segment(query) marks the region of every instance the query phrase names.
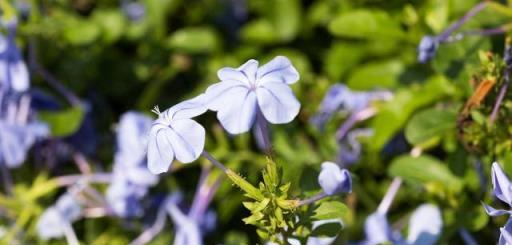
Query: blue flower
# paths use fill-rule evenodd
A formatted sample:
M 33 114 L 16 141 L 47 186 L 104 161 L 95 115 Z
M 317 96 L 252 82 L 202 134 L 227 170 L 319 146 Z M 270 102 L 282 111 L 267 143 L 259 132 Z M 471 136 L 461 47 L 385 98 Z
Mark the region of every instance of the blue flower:
M 322 129 L 327 121 L 338 111 L 344 111 L 350 114 L 352 114 L 362 110 L 368 107 L 372 101 L 381 100 L 388 100 L 392 97 L 392 93 L 387 91 L 380 91 L 358 92 L 350 90 L 345 84 L 334 84 L 329 89 L 325 95 L 321 103 L 318 111 L 311 119 L 311 123 L 319 129 Z
M 16 45 L 15 41 L 16 27 L 16 23 L 7 23 L 8 35 L 7 40 L 4 36 L 0 35 L 0 87 L 5 90 L 11 89 L 17 92 L 22 92 L 27 91 L 30 85 L 29 82 L 29 75 L 27 67 L 25 63 L 22 59 L 21 53 Z
M 496 197 L 510 206 L 512 206 L 512 186 L 510 181 L 503 171 L 498 163 L 494 162 L 492 165 L 492 176 L 493 192 Z M 483 204 L 486 211 L 490 216 L 498 216 L 508 214 L 512 214 L 512 212 L 508 210 L 499 210 L 495 209 L 490 206 Z
M 203 151 L 205 140 L 205 130 L 200 124 L 190 119 L 205 112 L 207 109 L 204 102 L 204 94 L 189 100 L 178 104 L 161 113 L 158 112 L 159 117 L 152 125 L 149 136 L 148 149 L 148 168 L 154 174 L 166 172 L 169 168 L 174 158 L 184 163 L 188 163 L 196 160 Z
M 110 206 L 116 214 L 122 217 L 132 217 L 142 215 L 143 211 L 139 203 L 140 199 L 145 196 L 149 187 L 156 185 L 158 181 L 158 177 L 150 172 L 146 166 L 146 152 L 147 136 L 152 124 L 151 118 L 140 113 L 134 112 L 127 112 L 122 115 L 118 126 L 117 137 L 117 144 L 118 148 L 115 157 L 115 161 L 113 169 L 113 176 L 112 181 L 106 192 L 106 197 Z
M 208 101 L 208 109 L 217 111 L 217 117 L 225 129 L 232 134 L 238 134 L 246 132 L 251 128 L 254 123 L 257 113 L 261 112 L 267 121 L 274 124 L 281 124 L 290 122 L 297 116 L 300 108 L 300 104 L 294 95 L 289 85 L 299 80 L 299 75 L 297 71 L 286 57 L 278 56 L 264 65 L 258 68 L 258 61 L 251 59 L 237 69 L 228 67 L 220 69 L 217 74 L 221 82 L 211 85 L 205 93 Z
M 123 1 L 122 6 L 122 8 L 125 14 L 129 19 L 130 20 L 136 22 L 144 18 L 145 14 L 146 14 L 146 10 L 144 5 L 138 2 L 131 2 L 127 3 L 126 1 Z
M 338 142 L 339 148 L 338 159 L 340 164 L 345 167 L 349 166 L 359 161 L 361 153 L 361 144 L 358 140 L 359 137 L 371 137 L 373 134 L 373 129 L 355 129 L 349 132 L 345 138 Z
M 360 244 L 367 245 L 374 245 L 387 242 L 391 242 L 394 244 L 427 245 L 431 245 L 435 244 L 440 235 L 443 224 L 441 213 L 437 206 L 430 204 L 424 204 L 416 208 L 409 220 L 407 239 L 403 239 L 399 231 L 394 231 L 389 224 L 385 213 L 376 212 L 368 216 L 365 222 L 365 231 L 366 239 Z
M 430 204 L 423 204 L 417 208 L 411 216 L 409 220 L 407 243 L 417 245 L 426 245 L 435 244 L 439 237 L 443 226 L 443 222 L 440 210 L 437 206 Z
M 496 197 L 507 204 L 512 207 L 512 186 L 510 181 L 497 162 L 492 163 L 492 176 L 493 192 Z M 499 244 L 512 244 L 512 217 L 507 222 L 504 227 L 500 228 L 501 236 L 500 234 Z M 507 215 L 511 215 L 512 211 L 508 210 L 499 210 L 495 209 L 490 206 L 483 204 L 484 208 L 488 215 L 493 216 Z
M 79 219 L 81 215 L 81 207 L 78 201 L 70 194 L 66 193 L 59 198 L 55 205 L 52 206 L 45 210 L 39 219 L 36 226 L 38 234 L 42 239 L 58 238 L 64 236 L 65 230 L 73 222 Z
M 47 125 L 36 121 L 22 125 L 12 122 L 8 122 L 5 120 L 0 120 L 0 162 L 3 162 L 8 168 L 15 168 L 20 166 L 25 160 L 28 152 L 37 139 L 47 136 L 49 132 Z
M 352 188 L 352 182 L 350 174 L 346 169 L 341 169 L 337 164 L 330 162 L 324 162 L 321 167 L 321 171 L 318 177 L 318 181 L 323 190 L 326 194 L 331 195 L 341 192 L 350 193 Z
M 203 244 L 202 239 L 200 227 L 197 221 L 182 212 L 177 205 L 177 201 L 171 197 L 167 200 L 166 207 L 167 211 L 171 217 L 176 228 L 176 232 L 175 236 L 174 245 L 183 245 L 192 244 L 199 245 Z
M 439 45 L 439 41 L 437 37 L 431 36 L 424 36 L 421 40 L 419 45 L 418 48 L 418 61 L 421 63 L 425 63 L 431 60 L 435 55 L 437 51 L 437 49 Z

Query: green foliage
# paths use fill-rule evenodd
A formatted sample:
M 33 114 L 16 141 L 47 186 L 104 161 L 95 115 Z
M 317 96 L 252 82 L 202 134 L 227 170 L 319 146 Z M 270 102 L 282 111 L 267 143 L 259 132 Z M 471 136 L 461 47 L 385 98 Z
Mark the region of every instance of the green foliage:
M 42 111 L 38 113 L 39 118 L 44 122 L 48 124 L 50 128 L 51 135 L 57 137 L 63 137 L 68 136 L 72 134 L 77 131 L 81 124 L 85 113 L 84 109 L 80 106 L 76 106 L 60 111 Z

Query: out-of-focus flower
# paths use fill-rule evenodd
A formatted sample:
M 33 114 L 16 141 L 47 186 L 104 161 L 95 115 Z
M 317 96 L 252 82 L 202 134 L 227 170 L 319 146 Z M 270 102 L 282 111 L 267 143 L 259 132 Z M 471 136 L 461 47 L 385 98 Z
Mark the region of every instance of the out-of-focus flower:
M 421 245 L 434 245 L 440 236 L 443 225 L 442 217 L 439 208 L 434 205 L 430 204 L 423 204 L 417 208 L 411 216 L 409 222 L 407 241 L 408 244 Z
M 321 167 L 321 171 L 318 177 L 318 181 L 323 190 L 326 194 L 331 195 L 341 192 L 350 193 L 352 188 L 352 182 L 351 177 L 349 171 L 345 169 L 341 169 L 338 165 L 332 162 L 324 162 Z
M 0 35 L 0 87 L 5 91 L 11 89 L 16 92 L 22 92 L 27 91 L 30 85 L 29 80 L 29 75 L 27 67 L 15 42 L 16 26 L 15 20 L 11 23 L 7 23 L 8 34 L 7 39 L 4 36 Z
M 496 197 L 510 206 L 512 206 L 512 186 L 510 181 L 497 162 L 492 163 L 492 176 L 493 192 Z M 507 222 L 504 227 L 500 228 L 501 236 L 500 234 L 499 244 L 512 244 L 512 217 Z M 484 208 L 488 215 L 493 216 L 507 215 L 511 215 L 512 211 L 508 210 L 501 210 L 495 209 L 490 206 L 483 204 Z
M 144 18 L 146 13 L 146 9 L 144 5 L 138 2 L 134 1 L 135 2 L 130 2 L 122 1 L 122 8 L 125 14 L 128 18 L 130 20 L 136 22 Z
M 319 110 L 311 119 L 311 123 L 319 129 L 323 129 L 326 122 L 338 111 L 343 111 L 352 114 L 362 110 L 368 107 L 372 101 L 384 100 L 388 100 L 392 98 L 392 93 L 387 91 L 378 91 L 358 92 L 350 90 L 345 84 L 336 84 L 331 86 L 322 101 Z
M 345 138 L 338 142 L 339 150 L 338 156 L 338 160 L 341 166 L 347 167 L 359 161 L 361 153 L 361 145 L 357 138 L 362 137 L 371 137 L 373 134 L 373 130 L 365 128 L 366 129 L 355 129 L 349 132 Z
M 154 174 L 166 172 L 169 168 L 174 158 L 184 163 L 189 163 L 197 159 L 203 150 L 205 141 L 205 130 L 201 125 L 190 119 L 207 111 L 205 104 L 205 96 L 202 94 L 192 99 L 182 102 L 159 114 L 159 118 L 152 125 L 149 137 L 148 148 L 148 168 Z
M 9 122 L 0 119 L 0 162 L 4 162 L 7 167 L 12 168 L 19 167 L 25 160 L 28 152 L 37 139 L 47 136 L 49 132 L 47 125 L 36 121 L 23 125 Z
M 140 113 L 132 112 L 127 112 L 121 116 L 117 134 L 117 142 L 118 148 L 115 157 L 115 161 L 113 171 L 113 176 L 111 184 L 107 190 L 106 197 L 109 204 L 115 213 L 122 217 L 132 217 L 141 215 L 143 211 L 139 204 L 140 199 L 146 195 L 148 188 L 158 183 L 158 176 L 152 174 L 146 167 L 146 161 L 145 152 L 147 140 L 147 135 L 150 130 L 152 119 Z
M 425 63 L 431 60 L 435 55 L 437 51 L 437 49 L 439 45 L 439 41 L 437 37 L 433 36 L 429 36 L 427 35 L 422 38 L 418 47 L 418 61 L 421 63 Z
M 78 201 L 70 194 L 66 193 L 59 198 L 55 205 L 52 206 L 45 210 L 39 219 L 37 226 L 37 230 L 38 234 L 42 239 L 46 240 L 52 238 L 56 238 L 64 236 L 65 231 L 66 227 L 71 226 L 71 223 L 79 219 L 81 215 L 81 207 Z
M 435 244 L 440 235 L 443 223 L 440 211 L 437 206 L 430 204 L 424 204 L 416 208 L 409 220 L 409 224 L 408 235 L 406 240 L 403 239 L 399 231 L 394 231 L 389 224 L 385 213 L 376 212 L 368 216 L 365 223 L 365 233 L 366 239 L 359 244 L 366 245 L 372 245 L 381 244 L 386 242 L 390 242 L 394 244 L 413 245 L 431 245 Z
M 299 80 L 299 75 L 297 71 L 286 57 L 278 56 L 264 65 L 258 68 L 258 61 L 251 59 L 237 69 L 228 67 L 220 69 L 217 74 L 221 82 L 212 85 L 207 89 L 206 94 L 209 109 L 217 112 L 217 117 L 225 129 L 232 134 L 238 134 L 246 132 L 251 128 L 259 110 L 268 122 L 275 124 L 281 124 L 291 122 L 297 115 L 300 108 L 300 104 L 294 95 L 289 85 Z

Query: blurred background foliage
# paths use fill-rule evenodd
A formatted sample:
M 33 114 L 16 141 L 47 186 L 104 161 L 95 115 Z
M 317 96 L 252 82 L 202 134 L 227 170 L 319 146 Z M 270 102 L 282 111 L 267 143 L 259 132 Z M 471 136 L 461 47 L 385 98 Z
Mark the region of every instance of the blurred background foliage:
M 393 100 L 375 105 L 378 110 L 377 116 L 357 126 L 373 128 L 374 136 L 362 139 L 363 149 L 360 161 L 351 167 L 355 185 L 352 195 L 335 197 L 347 204 L 346 226 L 338 238 L 339 243 L 363 239 L 363 221 L 377 206 L 394 176 L 404 177 L 405 182 L 389 213 L 390 222 L 399 227 L 416 206 L 427 201 L 441 206 L 445 225 L 440 244 L 462 243 L 458 230 L 465 227 L 481 244 L 497 240 L 497 232 L 506 219 L 489 219 L 481 205 L 481 201 L 490 203 L 490 164 L 493 159 L 501 159 L 507 172 L 512 174 L 512 156 L 509 152 L 497 154 L 491 152 L 471 153 L 458 141 L 456 119 L 462 106 L 473 90 L 469 81 L 480 65 L 479 51 L 490 51 L 502 54 L 504 37 L 468 37 L 459 42 L 441 45 L 436 58 L 429 64 L 418 64 L 416 48 L 422 36 L 439 34 L 442 30 L 476 4 L 476 0 L 427 0 L 423 1 L 379 0 L 194 0 L 140 0 L 144 13 L 136 18 L 116 0 L 29 0 L 17 2 L 31 7 L 21 14 L 18 40 L 29 63 L 35 60 L 87 103 L 85 110 L 77 112 L 36 72 L 32 73 L 33 92 L 43 98 L 52 97 L 55 105 L 42 109 L 59 113 L 61 120 L 49 115 L 44 121 L 62 121 L 53 124 L 52 133 L 58 137 L 78 141 L 96 169 L 109 171 L 115 149 L 114 124 L 122 113 L 129 110 L 137 110 L 148 113 L 155 104 L 165 108 L 201 92 L 209 85 L 217 81 L 216 72 L 221 67 L 238 65 L 251 58 L 265 62 L 279 54 L 290 58 L 301 74 L 301 80 L 292 87 L 302 105 L 301 113 L 291 124 L 272 126 L 273 145 L 284 167 L 285 179 L 292 182 L 292 194 L 298 197 L 303 193 L 313 193 L 319 189 L 316 177 L 322 161 L 337 159 L 335 131 L 347 117 L 338 114 L 321 133 L 308 123 L 330 85 L 343 82 L 355 90 L 386 89 L 395 92 Z M 250 134 L 228 138 L 211 113 L 199 119 L 209 132 L 206 149 L 230 167 L 236 169 L 255 184 L 265 163 L 265 156 L 258 151 Z M 240 191 L 225 181 L 215 198 L 213 205 L 219 216 L 216 231 L 206 237 L 207 243 L 243 244 L 259 242 L 253 227 L 244 225 L 241 219 L 249 214 L 240 204 L 244 198 Z M 109 218 L 79 220 L 74 226 L 84 244 L 125 244 L 139 234 L 139 226 Z M 77 172 L 69 160 L 47 167 L 36 161 L 13 171 L 18 191 L 22 193 L 35 192 L 49 176 Z M 18 207 L 18 223 L 27 230 L 26 242 L 39 242 L 34 232 L 34 224 L 42 210 L 53 202 L 59 190 L 50 184 L 43 184 L 48 189 L 18 201 L 31 205 Z M 180 189 L 191 199 L 200 170 L 199 164 L 179 165 L 173 173 L 166 175 L 152 192 L 161 195 Z M 470 29 L 499 26 L 510 21 L 510 16 L 487 9 L 469 21 L 463 28 Z M 168 226 L 152 243 L 165 244 L 172 241 L 173 230 Z M 408 153 L 415 147 L 422 150 L 422 156 L 413 159 Z M 73 139 L 80 131 L 82 136 Z

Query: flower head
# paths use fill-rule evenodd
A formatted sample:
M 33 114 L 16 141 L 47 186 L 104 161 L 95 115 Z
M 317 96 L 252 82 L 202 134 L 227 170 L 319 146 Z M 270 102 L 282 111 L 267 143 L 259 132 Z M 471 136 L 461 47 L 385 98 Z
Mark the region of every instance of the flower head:
M 350 193 L 352 188 L 352 182 L 350 174 L 346 169 L 341 169 L 337 164 L 330 162 L 325 162 L 321 165 L 322 169 L 318 177 L 318 181 L 323 190 L 326 194 L 331 195 L 341 192 Z
M 297 71 L 286 57 L 278 56 L 264 65 L 258 68 L 258 61 L 251 59 L 237 69 L 228 67 L 220 69 L 217 74 L 221 82 L 212 85 L 207 89 L 206 94 L 209 109 L 217 112 L 217 117 L 225 129 L 232 134 L 237 134 L 247 132 L 252 126 L 255 120 L 257 113 L 261 112 L 265 119 L 269 122 L 275 124 L 281 124 L 291 122 L 297 115 L 300 108 L 300 104 L 294 95 L 289 85 L 298 81 L 299 75 Z
M 29 87 L 29 75 L 27 67 L 15 42 L 16 24 L 8 24 L 8 35 L 7 40 L 4 36 L 0 35 L 0 87 L 3 89 L 11 89 L 17 92 L 22 92 L 26 91 Z
M 437 51 L 437 49 L 439 45 L 439 41 L 437 37 L 429 36 L 424 36 L 421 40 L 419 45 L 418 48 L 418 61 L 421 63 L 425 63 L 431 60 L 435 55 Z
M 201 125 L 190 119 L 203 113 L 207 110 L 204 102 L 205 98 L 203 94 L 192 99 L 180 103 L 159 114 L 159 118 L 153 122 L 149 135 L 148 150 L 148 168 L 154 174 L 166 172 L 169 168 L 174 158 L 184 163 L 188 163 L 197 159 L 203 150 L 205 141 L 205 130 Z
M 42 239 L 47 239 L 60 237 L 64 236 L 65 228 L 66 226 L 70 226 L 72 222 L 76 221 L 80 217 L 81 213 L 81 207 L 77 200 L 70 194 L 66 193 L 59 198 L 55 205 L 52 206 L 45 210 L 39 219 L 38 223 L 36 228 L 39 235 Z
M 144 18 L 145 14 L 146 14 L 146 10 L 144 5 L 138 2 L 129 2 L 123 1 L 122 6 L 122 8 L 125 14 L 129 19 L 130 20 L 135 22 L 139 21 Z
M 492 165 L 492 176 L 493 192 L 496 197 L 510 206 L 512 206 L 512 186 L 510 181 L 503 171 L 498 163 L 494 162 Z M 493 216 L 498 216 L 507 214 L 511 214 L 512 212 L 508 210 L 499 210 L 495 209 L 490 206 L 483 204 L 484 207 L 488 215 Z
M 408 235 L 407 240 L 408 244 L 417 244 L 426 245 L 435 244 L 440 235 L 443 224 L 441 213 L 438 207 L 434 205 L 430 204 L 423 204 L 418 207 L 413 213 L 410 218 L 409 223 Z M 428 222 L 424 221 L 428 220 Z
M 35 121 L 24 125 L 8 122 L 4 120 L 0 120 L 0 162 L 4 162 L 8 168 L 15 168 L 20 166 L 25 160 L 28 152 L 37 139 L 47 136 L 49 133 L 49 129 L 46 124 Z

